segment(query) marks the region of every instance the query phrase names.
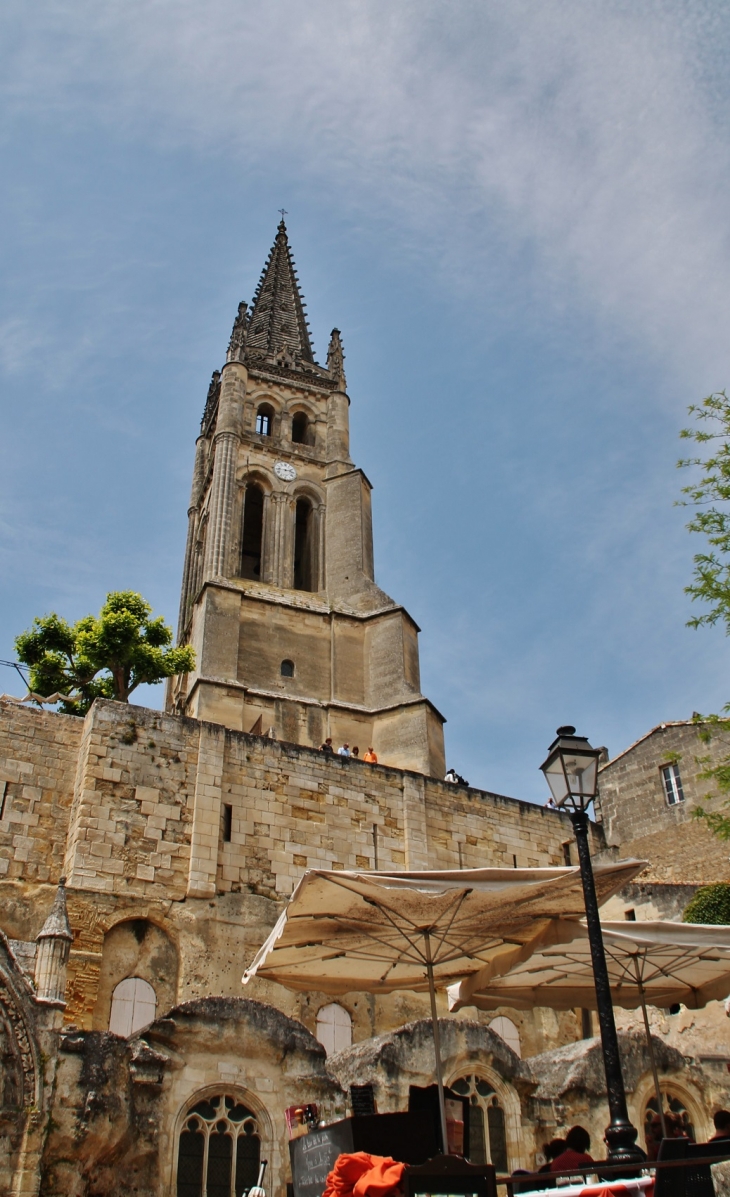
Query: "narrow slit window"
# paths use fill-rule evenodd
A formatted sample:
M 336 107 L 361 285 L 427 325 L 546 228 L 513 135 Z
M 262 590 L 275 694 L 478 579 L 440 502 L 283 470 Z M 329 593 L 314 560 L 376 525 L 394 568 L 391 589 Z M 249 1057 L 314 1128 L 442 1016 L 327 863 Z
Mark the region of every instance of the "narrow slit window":
M 661 770 L 666 800 L 668 805 L 673 806 L 685 801 L 679 766 L 675 763 L 663 766 Z
M 232 827 L 232 805 L 228 804 L 223 804 L 223 841 L 227 843 L 231 843 Z
M 567 841 L 562 843 L 563 858 L 565 866 L 572 866 L 571 849 L 571 841 Z

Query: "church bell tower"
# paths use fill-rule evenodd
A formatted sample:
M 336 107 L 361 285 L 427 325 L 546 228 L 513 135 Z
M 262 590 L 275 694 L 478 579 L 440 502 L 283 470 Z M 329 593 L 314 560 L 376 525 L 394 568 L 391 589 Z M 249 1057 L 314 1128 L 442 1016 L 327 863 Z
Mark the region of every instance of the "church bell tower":
M 418 628 L 410 616 L 374 583 L 370 482 L 349 457 L 349 405 L 340 332 L 332 330 L 325 368 L 315 362 L 299 284 L 283 218 L 251 304 L 240 303 L 223 368 L 212 375 L 196 447 L 177 638 L 196 649 L 196 672 L 171 681 L 167 710 L 314 748 L 327 738 L 359 746 L 361 755 L 372 744 L 381 763 L 440 777 L 444 774 L 443 717 L 420 692 Z

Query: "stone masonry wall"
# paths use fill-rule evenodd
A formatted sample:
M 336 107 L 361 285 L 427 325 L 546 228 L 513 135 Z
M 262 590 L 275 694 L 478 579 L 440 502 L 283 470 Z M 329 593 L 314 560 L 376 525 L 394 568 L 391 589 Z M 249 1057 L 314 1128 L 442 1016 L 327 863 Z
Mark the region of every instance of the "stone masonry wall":
M 704 804 L 713 784 L 700 776 L 709 763 L 717 763 L 730 753 L 730 733 L 715 732 L 708 744 L 699 739 L 701 727 L 691 722 L 662 724 L 600 770 L 600 799 L 604 831 L 608 844 L 616 847 L 622 856 L 634 856 L 649 860 L 650 864 L 640 881 L 680 885 L 700 885 L 730 878 L 730 867 L 727 844 L 713 836 L 703 823 L 693 818 L 693 809 Z M 685 800 L 672 806 L 667 803 L 661 773 L 661 767 L 674 762 L 678 765 Z
M 99 979 L 112 973 L 107 956 L 116 941 L 111 931 L 125 921 L 146 920 L 165 932 L 178 963 L 177 1000 L 194 1000 L 212 993 L 239 996 L 241 975 L 305 869 L 414 869 L 492 866 L 543 866 L 564 864 L 563 844 L 571 838 L 570 821 L 555 811 L 397 769 L 324 755 L 315 750 L 235 732 L 217 725 L 110 702 L 97 702 L 85 721 L 4 703 L 0 709 L 0 759 L 6 772 L 25 779 L 12 797 L 37 821 L 21 823 L 0 846 L 10 874 L 0 885 L 0 927 L 16 940 L 33 942 L 51 905 L 59 874 L 67 874 L 69 914 L 75 937 L 69 962 L 66 1019 L 80 1026 L 102 1030 L 107 1026 L 109 997 Z M 349 1005 L 359 1037 L 421 1015 L 422 995 L 396 995 L 371 1004 L 355 995 Z M 313 994 L 309 1004 L 274 985 L 256 981 L 250 994 L 309 1022 L 322 1002 Z M 230 818 L 230 842 L 223 836 Z

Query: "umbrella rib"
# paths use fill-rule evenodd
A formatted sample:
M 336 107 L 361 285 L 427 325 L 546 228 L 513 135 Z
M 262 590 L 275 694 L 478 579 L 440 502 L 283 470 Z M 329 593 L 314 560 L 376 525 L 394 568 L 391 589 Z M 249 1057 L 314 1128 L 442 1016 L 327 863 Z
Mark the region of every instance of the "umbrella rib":
M 469 890 L 464 890 L 459 896 L 454 906 L 454 908 L 448 923 L 438 942 L 438 946 L 432 957 L 432 963 L 438 963 L 438 954 L 446 941 L 455 920 L 467 896 L 473 891 Z M 452 951 L 456 945 L 450 944 Z

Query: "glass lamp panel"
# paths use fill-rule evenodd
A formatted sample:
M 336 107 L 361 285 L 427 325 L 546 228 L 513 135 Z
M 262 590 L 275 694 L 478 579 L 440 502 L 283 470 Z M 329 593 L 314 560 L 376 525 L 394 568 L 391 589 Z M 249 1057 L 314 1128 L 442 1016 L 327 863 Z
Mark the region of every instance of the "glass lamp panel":
M 542 767 L 556 805 L 562 805 L 568 796 L 569 790 L 564 771 L 563 770 L 563 764 L 560 755 L 557 755 Z
M 593 753 L 569 752 L 562 752 L 563 762 L 570 794 L 580 798 L 590 798 L 595 797 L 597 772 L 597 758 Z

